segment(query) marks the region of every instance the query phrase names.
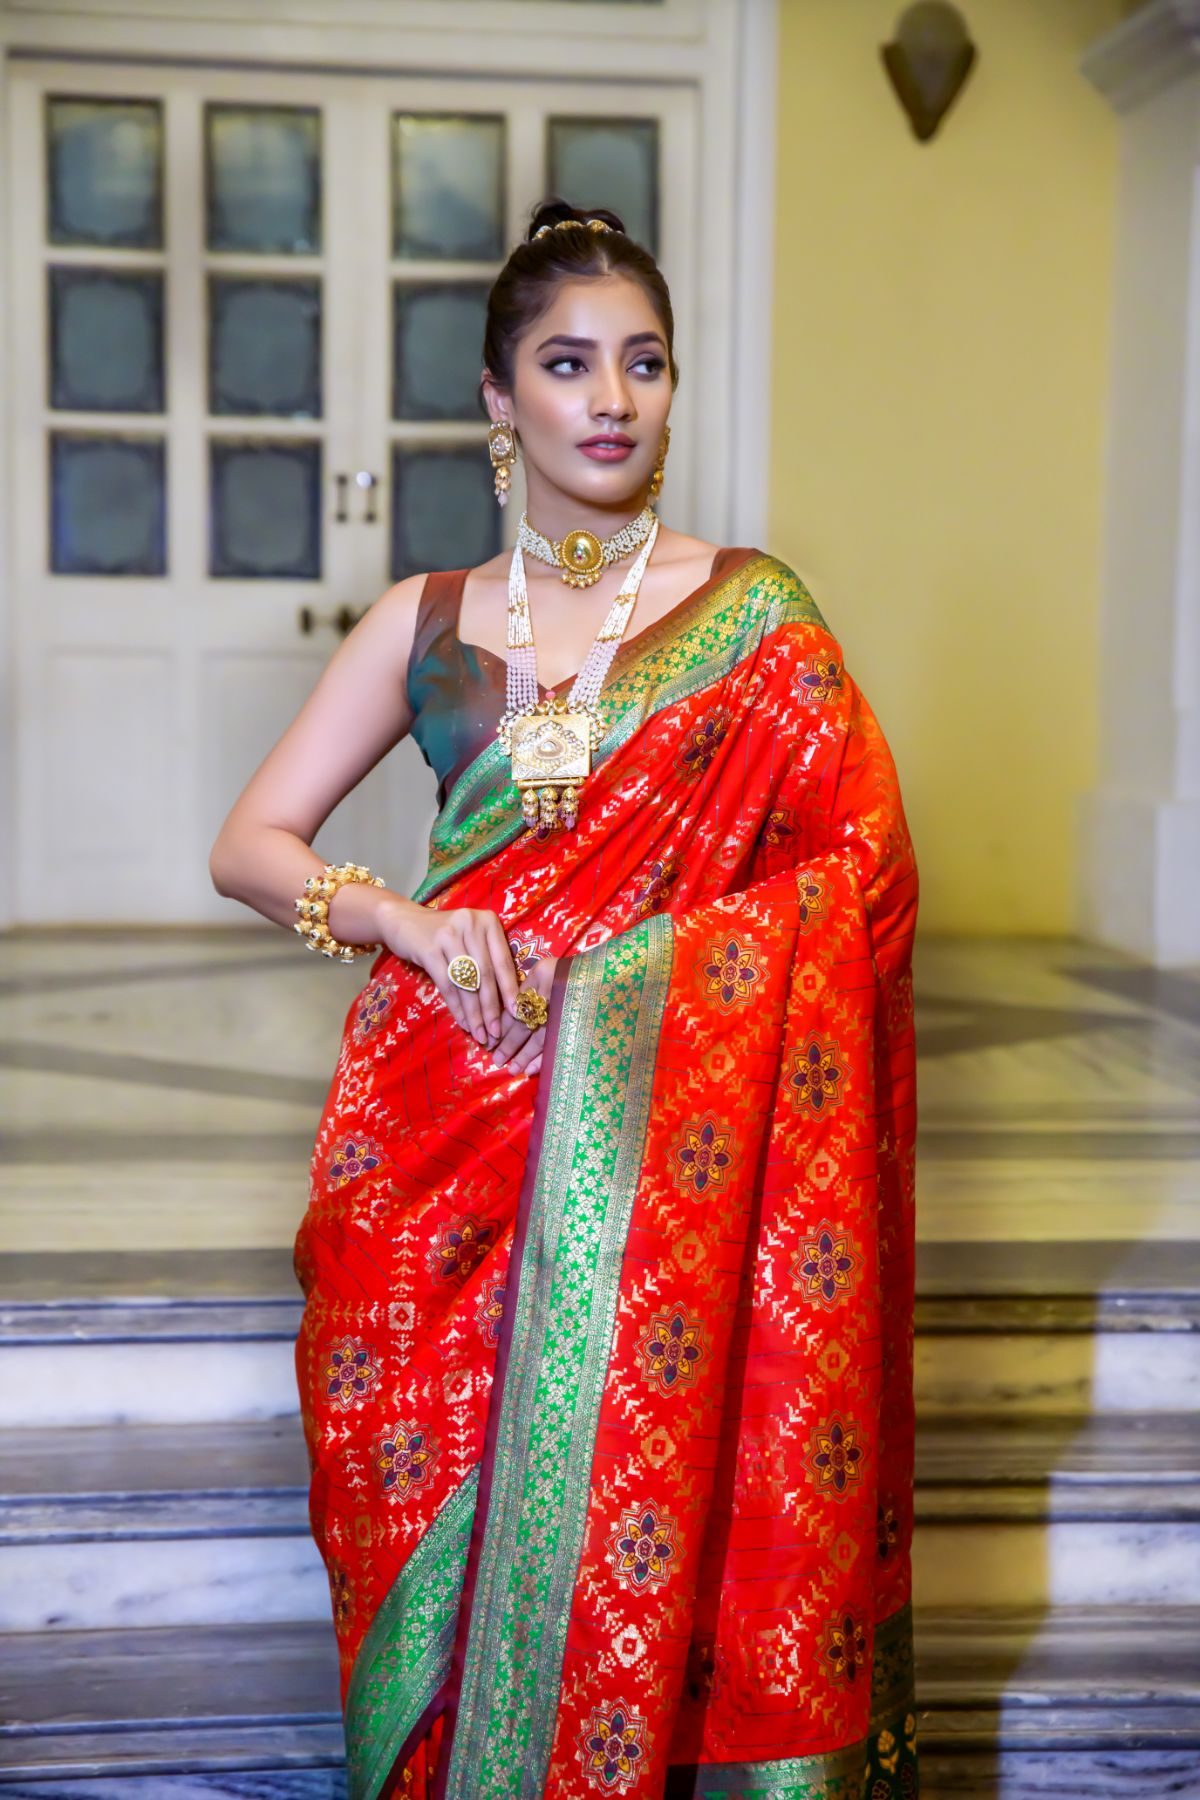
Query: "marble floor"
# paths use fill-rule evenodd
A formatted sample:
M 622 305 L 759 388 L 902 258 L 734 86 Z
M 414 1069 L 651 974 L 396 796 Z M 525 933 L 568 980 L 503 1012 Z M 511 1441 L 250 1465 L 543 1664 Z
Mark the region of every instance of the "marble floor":
M 289 1246 L 304 1206 L 307 1158 L 346 1012 L 363 973 L 305 956 L 283 932 L 250 928 L 232 931 L 17 933 L 0 940 L 0 1111 L 6 1121 L 0 1181 L 0 1253 L 267 1251 Z M 919 1236 L 929 1241 L 1200 1239 L 1200 971 L 1158 972 L 1086 944 L 1064 940 L 928 940 L 918 942 Z

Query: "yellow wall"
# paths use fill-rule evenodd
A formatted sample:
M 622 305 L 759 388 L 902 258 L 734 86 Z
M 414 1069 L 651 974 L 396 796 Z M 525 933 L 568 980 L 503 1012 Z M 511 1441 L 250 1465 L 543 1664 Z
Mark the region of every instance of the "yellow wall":
M 1076 796 L 1091 785 L 1095 762 L 1098 592 L 1117 133 L 1116 116 L 1076 68 L 1082 50 L 1121 19 L 1123 0 L 959 0 L 979 55 L 968 83 L 930 144 L 914 139 L 879 59 L 902 5 L 893 0 L 782 0 L 769 547 L 808 579 L 895 751 L 922 875 L 923 930 L 1058 932 L 1072 929 Z

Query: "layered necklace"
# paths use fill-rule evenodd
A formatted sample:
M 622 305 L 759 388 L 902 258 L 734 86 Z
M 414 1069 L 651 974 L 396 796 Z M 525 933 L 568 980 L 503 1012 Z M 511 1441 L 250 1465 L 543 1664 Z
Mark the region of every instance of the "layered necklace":
M 593 585 L 600 577 L 605 567 L 638 549 L 648 537 L 656 521 L 654 509 L 648 503 L 640 514 L 605 540 L 585 529 L 573 530 L 557 543 L 547 538 L 530 525 L 527 514 L 523 513 L 518 525 L 517 544 L 541 561 L 560 568 L 562 581 L 573 588 L 581 589 Z
M 586 531 L 571 533 L 557 547 L 530 528 L 523 516 L 510 568 L 508 596 L 506 710 L 499 723 L 498 740 L 511 758 L 513 781 L 521 792 L 523 820 L 528 828 L 540 834 L 577 825 L 580 784 L 591 771 L 591 756 L 603 733 L 603 720 L 597 704 L 601 687 L 624 634 L 657 536 L 659 520 L 648 505 L 640 516 L 605 541 Z M 636 533 L 641 550 L 622 583 L 566 699 L 541 699 L 525 575 L 522 534 L 527 529 L 547 553 L 541 558 L 563 566 L 563 579 L 573 586 L 591 585 L 605 564 L 628 552 L 634 544 L 608 552 L 627 533 Z M 572 545 L 576 539 L 589 539 L 597 548 L 596 572 L 585 580 L 572 579 Z

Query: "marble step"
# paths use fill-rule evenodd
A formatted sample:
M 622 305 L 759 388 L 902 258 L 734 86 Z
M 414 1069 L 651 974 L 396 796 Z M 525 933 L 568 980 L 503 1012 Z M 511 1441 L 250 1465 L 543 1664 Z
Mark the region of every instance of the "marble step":
M 924 1414 L 918 1423 L 913 1569 L 914 1589 L 926 1606 L 953 1606 L 969 1595 L 980 1608 L 1016 1601 L 1052 1608 L 1102 1604 L 1200 1606 L 1200 1414 L 1100 1415 L 1084 1420 L 1039 1415 L 977 1419 Z
M 89 1426 L 124 1420 L 132 1423 L 267 1420 L 293 1414 L 297 1405 L 293 1349 L 298 1313 L 291 1305 L 229 1302 L 215 1305 L 6 1309 L 0 1317 L 0 1430 L 38 1425 Z M 1200 1409 L 1200 1333 L 1169 1322 L 1147 1326 L 1080 1324 L 1073 1329 L 945 1328 L 949 1303 L 943 1303 L 938 1328 L 927 1330 L 918 1307 L 913 1378 L 919 1410 L 966 1414 L 992 1411 L 1089 1414 Z M 969 1305 L 979 1315 L 984 1304 L 974 1296 Z
M 31 1425 L 87 1426 L 112 1422 L 174 1422 L 273 1419 L 295 1412 L 298 1400 L 292 1352 L 301 1311 L 294 1297 L 239 1297 L 198 1300 L 155 1297 L 141 1299 L 34 1301 L 0 1307 L 0 1430 Z
M 922 1235 L 916 1248 L 918 1304 L 979 1299 L 988 1305 L 978 1321 L 982 1329 L 1026 1320 L 1035 1306 L 1038 1329 L 1077 1329 L 1090 1307 L 1115 1328 L 1124 1316 L 1132 1329 L 1200 1329 L 1200 1244 L 1193 1240 L 1118 1239 L 1018 1240 L 936 1240 Z M 281 1301 L 300 1307 L 290 1248 L 250 1248 L 231 1250 L 190 1250 L 55 1252 L 0 1252 L 0 1293 L 12 1304 L 92 1302 L 162 1302 Z
M 926 1749 L 920 1759 L 921 1800 L 1086 1800 L 1200 1800 L 1200 1768 L 1196 1752 L 1116 1747 L 1106 1743 L 1096 1750 L 1059 1747 L 1044 1751 L 1001 1748 L 975 1752 L 948 1753 Z M 214 1793 L 158 1789 L 143 1796 L 134 1790 L 129 1800 L 242 1800 L 242 1791 L 218 1785 Z M 55 1789 L 49 1797 L 31 1787 L 29 1800 L 68 1800 L 110 1800 L 109 1794 L 88 1795 L 85 1790 Z M 269 1800 L 309 1800 L 309 1794 L 284 1788 L 269 1791 Z M 342 1800 L 341 1790 L 321 1791 L 311 1800 Z
M 1124 1417 L 1150 1410 L 1177 1412 L 1200 1410 L 1200 1247 L 1189 1242 L 919 1243 L 915 1313 L 914 1378 L 919 1413 L 1078 1416 L 1108 1413 Z
M 14 1430 L 0 1433 L 0 1630 L 230 1624 L 244 1618 L 267 1622 L 327 1617 L 330 1599 L 324 1571 L 310 1535 L 306 1508 L 307 1464 L 298 1417 L 283 1420 Z
M 164 1782 L 163 1795 L 289 1796 L 335 1800 L 341 1748 L 335 1655 L 329 1625 L 256 1623 L 233 1628 L 35 1634 L 0 1646 L 0 1784 L 18 1795 L 25 1786 L 41 1800 L 87 1790 L 73 1785 L 91 1779 L 93 1800 L 129 1793 L 150 1800 L 152 1777 Z M 1037 1610 L 1006 1606 L 987 1615 L 948 1608 L 915 1612 L 917 1717 L 924 1797 L 998 1794 L 981 1780 L 1003 1758 L 1006 1800 L 1029 1794 L 1197 1795 L 1200 1770 L 1200 1613 L 1185 1608 L 1161 1615 L 1111 1607 L 1068 1610 L 1046 1620 Z M 298 1777 L 303 1771 L 324 1772 L 320 1781 L 304 1787 Z
M 45 1781 L 101 1775 L 114 1779 L 149 1773 L 181 1776 L 217 1770 L 336 1769 L 343 1759 L 336 1650 L 330 1622 L 255 1622 L 238 1625 L 53 1632 L 0 1641 L 0 1786 L 37 1776 L 39 1795 L 48 1800 Z
M 1116 1749 L 1106 1746 L 1097 1751 L 1057 1749 L 1048 1751 L 997 1750 L 949 1755 L 926 1751 L 921 1762 L 921 1800 L 1084 1800 L 1200 1800 L 1200 1774 L 1194 1752 Z M 159 1771 L 80 1779 L 30 1779 L 15 1771 L 9 1779 L 0 1771 L 7 1800 L 347 1800 L 346 1776 L 343 1769 L 256 1769 L 168 1775 Z
M 249 1252 L 234 1260 L 211 1253 L 79 1258 L 44 1254 L 0 1257 L 0 1427 L 272 1419 L 292 1414 L 297 1404 L 292 1350 L 300 1307 L 290 1266 L 281 1252 Z M 915 1375 L 921 1411 L 1126 1412 L 1200 1410 L 1200 1244 L 1100 1243 L 924 1243 L 918 1246 Z
M 298 1419 L 276 1421 L 10 1431 L 0 1437 L 0 1629 L 14 1631 L 224 1623 L 244 1619 L 324 1618 L 329 1604 L 324 1574 L 310 1537 L 306 1507 L 307 1465 Z M 1200 1415 L 1150 1415 L 1082 1420 L 1033 1415 L 1022 1421 L 923 1417 L 918 1432 L 914 1561 L 917 1590 L 931 1603 L 950 1604 L 971 1592 L 984 1603 L 1015 1598 L 1069 1605 L 1101 1601 L 1200 1606 Z

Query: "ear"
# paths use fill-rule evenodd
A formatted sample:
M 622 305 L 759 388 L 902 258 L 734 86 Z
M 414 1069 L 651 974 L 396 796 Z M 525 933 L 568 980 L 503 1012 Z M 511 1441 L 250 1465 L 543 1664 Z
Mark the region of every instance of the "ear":
M 485 404 L 492 423 L 503 422 L 513 427 L 511 396 L 508 391 L 497 384 L 488 370 L 484 369 L 481 373 L 481 383 Z

